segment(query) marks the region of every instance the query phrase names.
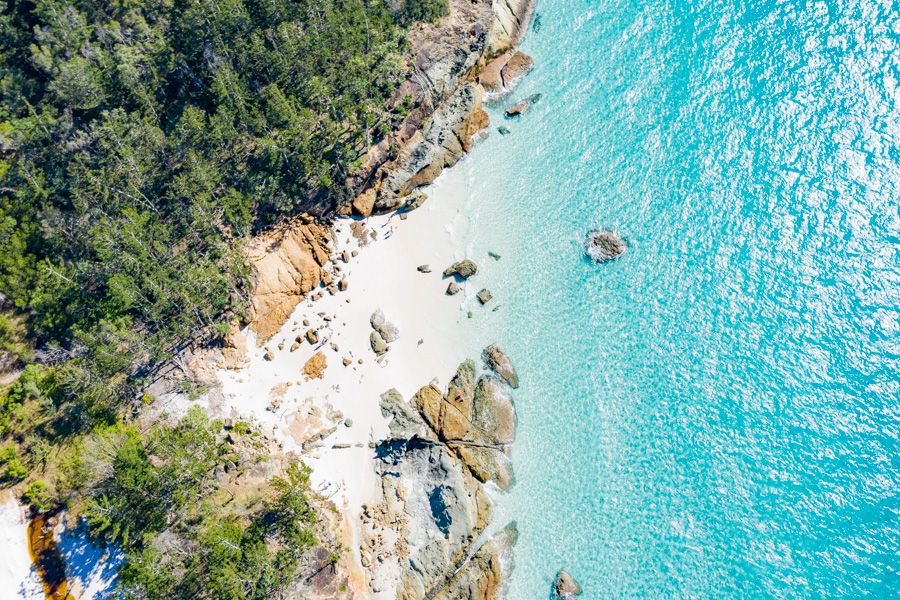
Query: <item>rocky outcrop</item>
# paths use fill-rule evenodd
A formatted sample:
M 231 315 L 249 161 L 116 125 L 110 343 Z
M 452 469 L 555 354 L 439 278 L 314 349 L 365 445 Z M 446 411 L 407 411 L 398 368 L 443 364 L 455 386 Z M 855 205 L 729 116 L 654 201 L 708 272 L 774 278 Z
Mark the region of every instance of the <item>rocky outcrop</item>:
M 582 588 L 569 573 L 561 569 L 558 573 L 553 586 L 553 595 L 555 599 L 562 600 L 575 600 L 575 597 L 582 594 Z
M 322 268 L 329 260 L 328 248 L 330 241 L 329 229 L 309 217 L 299 217 L 253 240 L 247 254 L 254 273 L 254 280 L 249 319 L 251 329 L 256 332 L 260 345 L 276 333 L 300 301 L 321 283 Z
M 515 437 L 515 413 L 504 384 L 492 375 L 478 375 L 474 361 L 463 362 L 444 393 L 434 385 L 423 386 L 407 403 L 395 389 L 381 395 L 381 412 L 389 421 L 389 437 L 375 446 L 379 479 L 378 502 L 364 508 L 361 553 L 363 565 L 369 570 L 371 586 L 376 598 L 496 600 L 500 595 L 503 569 L 516 536 L 514 526 L 504 530 L 478 547 L 476 541 L 490 522 L 491 504 L 481 484 L 490 481 L 505 489 L 512 481 L 508 450 Z
M 597 262 L 604 262 L 612 260 L 624 254 L 627 249 L 627 244 L 619 235 L 610 230 L 596 230 L 588 233 L 585 250 L 588 257 Z
M 410 36 L 414 57 L 409 76 L 395 95 L 395 103 L 412 101 L 412 109 L 393 133 L 371 147 L 363 158 L 359 172 L 347 183 L 355 197 L 348 204 L 338 207 L 338 213 L 367 216 L 374 211 L 389 211 L 401 207 L 417 188 L 431 183 L 443 168 L 456 163 L 471 147 L 474 135 L 486 127 L 490 121 L 482 107 L 483 91 L 477 77 L 494 58 L 509 53 L 508 61 L 495 66 L 499 83 L 516 79 L 526 70 L 524 57 L 511 58 L 516 54 L 510 52 L 527 29 L 532 7 L 532 0 L 450 0 L 450 14 L 438 23 L 420 25 Z M 506 63 L 513 63 L 504 75 Z
M 454 165 L 471 148 L 474 134 L 487 126 L 488 118 L 482 107 L 482 92 L 480 87 L 469 82 L 461 86 L 437 108 L 426 125 L 414 134 L 400 152 L 398 157 L 384 173 L 376 188 L 377 199 L 374 205 L 375 209 L 385 211 L 399 208 L 408 196 L 418 188 L 432 183 L 444 168 Z

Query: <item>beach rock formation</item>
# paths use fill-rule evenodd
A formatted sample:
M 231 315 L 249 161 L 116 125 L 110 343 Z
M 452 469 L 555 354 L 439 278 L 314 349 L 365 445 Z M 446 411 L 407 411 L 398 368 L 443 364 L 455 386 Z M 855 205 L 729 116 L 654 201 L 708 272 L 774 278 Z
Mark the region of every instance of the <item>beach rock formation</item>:
M 476 295 L 479 302 L 483 305 L 487 304 L 493 297 L 491 292 L 486 289 L 481 289 Z
M 575 597 L 582 594 L 582 588 L 571 575 L 564 570 L 560 570 L 558 573 L 554 583 L 553 590 L 554 598 L 560 600 L 574 600 Z
M 389 437 L 375 446 L 377 470 L 380 480 L 377 503 L 364 507 L 361 555 L 363 564 L 369 571 L 371 588 L 376 594 L 408 600 L 424 598 L 498 600 L 505 566 L 511 563 L 508 555 L 516 537 L 515 526 L 508 527 L 479 546 L 475 543 L 489 522 L 492 507 L 481 483 L 492 481 L 505 490 L 513 481 L 508 450 L 515 437 L 515 411 L 503 383 L 492 375 L 478 375 L 474 361 L 462 362 L 444 393 L 434 385 L 423 386 L 408 403 L 395 389 L 381 396 L 381 412 L 389 421 Z
M 456 275 L 463 279 L 467 279 L 473 276 L 477 273 L 477 265 L 469 259 L 464 259 L 454 263 L 443 271 L 443 277 L 448 277 Z
M 258 344 L 262 344 L 277 331 L 302 299 L 319 285 L 322 279 L 322 268 L 329 260 L 330 233 L 327 228 L 310 217 L 302 216 L 254 239 L 247 253 L 254 272 L 254 282 L 250 305 L 249 321 L 251 329 L 257 333 Z
M 448 285 L 446 291 L 446 295 L 454 295 L 460 292 L 461 288 L 455 281 L 451 281 Z
M 519 384 L 518 376 L 509 359 L 501 349 L 496 345 L 491 345 L 483 352 L 483 357 L 487 365 L 512 388 L 518 388 Z
M 587 237 L 585 252 L 592 260 L 599 262 L 603 262 L 612 260 L 624 254 L 627 249 L 627 244 L 619 235 L 612 231 L 606 229 L 590 231 Z
M 323 377 L 327 364 L 325 355 L 320 350 L 307 360 L 303 367 L 302 371 L 306 379 L 309 380 Z

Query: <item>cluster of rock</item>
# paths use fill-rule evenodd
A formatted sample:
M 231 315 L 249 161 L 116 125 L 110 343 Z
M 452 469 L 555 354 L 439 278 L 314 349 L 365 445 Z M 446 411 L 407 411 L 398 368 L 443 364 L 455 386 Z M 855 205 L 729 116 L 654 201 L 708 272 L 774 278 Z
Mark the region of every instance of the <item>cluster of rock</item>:
M 443 271 L 443 278 L 451 277 L 453 278 L 449 283 L 445 293 L 448 295 L 455 295 L 461 291 L 460 281 L 464 281 L 477 274 L 477 266 L 471 259 L 465 259 L 454 263 Z M 481 305 L 487 304 L 493 297 L 490 291 L 486 289 L 482 289 L 475 295 Z
M 492 506 L 483 486 L 489 481 L 506 490 L 513 480 L 509 451 L 515 436 L 515 414 L 506 383 L 495 373 L 478 374 L 473 360 L 462 363 L 444 393 L 432 384 L 421 388 L 408 403 L 396 390 L 387 391 L 381 398 L 381 411 L 389 420 L 389 437 L 376 446 L 376 469 L 380 479 L 379 502 L 364 508 L 361 557 L 375 595 L 406 600 L 428 598 L 450 600 L 493 600 L 499 597 L 504 566 L 509 564 L 509 554 L 516 537 L 514 525 L 506 528 L 479 546 L 475 543 L 490 521 Z M 503 353 L 494 346 L 493 354 L 499 357 Z
M 399 332 L 397 328 L 394 324 L 387 321 L 384 314 L 381 309 L 377 309 L 370 317 L 370 324 L 373 330 L 370 335 L 370 345 L 374 353 L 378 356 L 385 354 L 389 349 L 389 344 L 395 342 L 399 337 Z

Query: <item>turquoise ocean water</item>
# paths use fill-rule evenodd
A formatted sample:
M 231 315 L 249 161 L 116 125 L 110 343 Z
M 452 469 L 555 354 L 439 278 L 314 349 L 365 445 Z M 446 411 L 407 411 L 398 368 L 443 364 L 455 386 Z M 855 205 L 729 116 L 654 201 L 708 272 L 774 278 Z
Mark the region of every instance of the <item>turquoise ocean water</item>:
M 900 595 L 900 456 L 900 15 L 896 2 L 705 1 L 538 0 L 541 27 L 523 43 L 537 65 L 512 98 L 491 109 L 494 130 L 455 174 L 466 179 L 475 232 L 471 255 L 501 252 L 502 261 L 481 260 L 499 310 L 476 316 L 496 327 L 524 382 L 515 396 L 520 428 L 513 455 L 518 483 L 500 502 L 498 521 L 517 519 L 520 531 L 509 599 L 546 599 L 555 570 L 564 566 L 582 583 L 587 599 L 620 597 L 887 598 Z M 612 227 L 627 236 L 632 246 L 620 261 L 605 265 L 587 264 L 580 249 L 587 229 Z M 499 109 L 535 91 L 544 95 L 533 111 L 518 121 L 504 122 Z M 510 136 L 496 134 L 500 123 L 509 126 Z

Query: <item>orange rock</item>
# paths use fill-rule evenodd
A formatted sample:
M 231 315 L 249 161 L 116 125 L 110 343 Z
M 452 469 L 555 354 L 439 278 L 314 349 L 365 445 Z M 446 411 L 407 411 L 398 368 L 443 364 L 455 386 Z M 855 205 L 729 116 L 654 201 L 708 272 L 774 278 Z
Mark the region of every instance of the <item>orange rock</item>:
M 307 381 L 316 378 L 323 378 L 327 364 L 326 356 L 320 351 L 314 354 L 303 366 L 303 372 Z

